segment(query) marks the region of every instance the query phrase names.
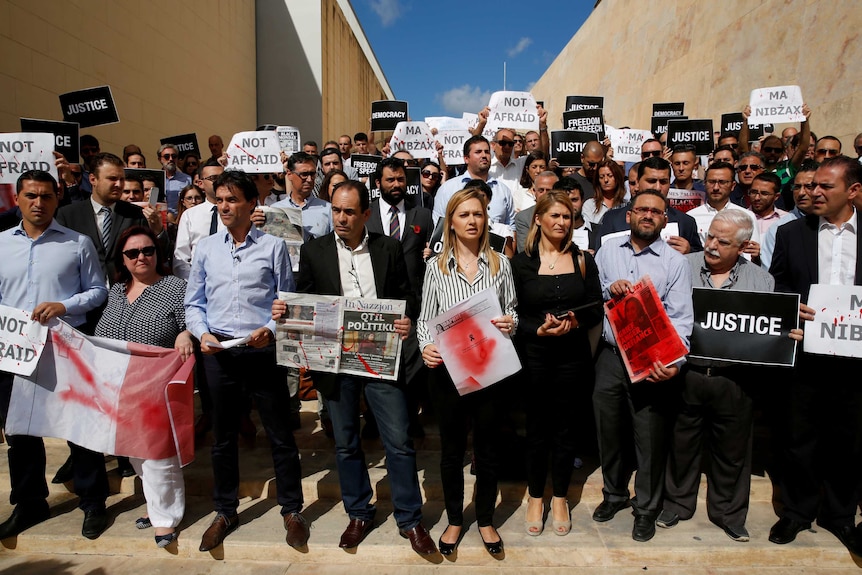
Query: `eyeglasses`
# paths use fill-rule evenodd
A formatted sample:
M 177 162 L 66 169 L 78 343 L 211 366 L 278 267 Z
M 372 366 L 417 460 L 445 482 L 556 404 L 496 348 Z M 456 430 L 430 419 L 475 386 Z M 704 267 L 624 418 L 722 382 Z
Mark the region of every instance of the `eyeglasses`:
M 784 152 L 784 149 L 780 147 L 762 147 L 762 151 L 769 153 L 780 153 Z
M 725 187 L 733 182 L 731 180 L 711 179 L 706 180 L 706 184 L 711 187 L 717 185 L 721 187 Z
M 656 208 L 640 207 L 635 207 L 630 210 L 640 216 L 649 214 L 657 216 L 661 216 L 665 214 L 665 211 Z
M 515 141 L 509 140 L 498 140 L 500 141 L 495 141 L 496 144 L 502 147 L 507 147 L 514 146 Z
M 176 154 L 162 154 L 161 158 L 162 157 L 164 159 L 175 159 L 179 156 Z
M 156 248 L 153 244 L 139 249 L 135 248 L 123 251 L 123 255 L 129 259 L 133 260 L 138 258 L 141 253 L 146 257 L 150 257 L 155 254 Z
M 422 176 L 431 179 L 440 179 L 442 175 L 438 172 L 433 172 L 429 170 L 422 170 L 421 173 Z
M 292 174 L 298 177 L 303 180 L 313 178 L 317 172 L 313 171 L 309 171 L 307 172 L 292 172 Z
M 212 175 L 210 176 L 209 176 L 201 178 L 203 180 L 210 181 L 208 182 L 214 183 L 219 177 L 219 175 Z
M 203 198 L 201 196 L 195 195 L 194 196 L 190 195 L 185 197 L 183 201 L 188 202 L 200 203 L 203 202 Z
M 642 160 L 651 157 L 657 157 L 662 155 L 662 151 L 660 150 L 654 150 L 652 151 L 646 151 L 641 153 Z
M 742 172 L 749 170 L 754 171 L 759 171 L 764 169 L 763 166 L 756 164 L 741 164 L 736 167 L 737 171 Z
M 773 193 L 775 192 L 763 192 L 755 190 L 749 190 L 748 193 L 749 196 L 753 197 L 757 196 L 762 197 L 770 197 L 776 194 Z
M 815 149 L 816 153 L 828 156 L 838 156 L 840 152 L 838 150 L 832 149 Z
M 813 191 L 816 187 L 816 183 L 797 184 L 793 183 L 791 187 L 792 191 L 797 191 L 803 188 L 803 186 L 806 190 L 810 191 Z

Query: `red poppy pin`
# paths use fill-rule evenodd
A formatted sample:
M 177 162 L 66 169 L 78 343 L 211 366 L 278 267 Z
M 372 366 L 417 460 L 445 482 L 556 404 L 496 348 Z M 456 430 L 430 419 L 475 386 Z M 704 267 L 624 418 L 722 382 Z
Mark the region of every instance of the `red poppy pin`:
M 413 225 L 413 230 L 415 234 L 419 234 L 421 233 L 421 229 L 419 225 Z

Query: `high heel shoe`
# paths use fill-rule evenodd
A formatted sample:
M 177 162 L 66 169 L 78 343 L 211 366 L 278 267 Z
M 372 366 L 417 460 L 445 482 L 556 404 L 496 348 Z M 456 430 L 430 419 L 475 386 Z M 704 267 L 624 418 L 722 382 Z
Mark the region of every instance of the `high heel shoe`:
M 487 551 L 492 555 L 498 555 L 503 553 L 504 547 L 502 538 L 498 535 L 498 540 L 493 542 L 489 542 L 485 540 L 480 528 L 479 532 L 480 536 Z
M 544 514 L 544 506 L 543 501 L 540 500 L 542 509 L 540 517 L 538 521 L 531 521 L 525 518 L 525 530 L 528 535 L 533 536 L 538 536 L 542 533 L 544 526 L 543 518 Z M 527 512 L 528 514 L 531 502 L 537 498 L 528 497 L 527 508 Z
M 564 499 L 565 503 L 567 519 L 560 522 L 553 513 L 553 502 L 551 506 L 551 513 L 553 517 L 553 521 L 552 522 L 554 533 L 559 536 L 566 536 L 571 530 L 572 525 L 571 518 L 571 513 L 568 506 L 568 501 Z
M 440 553 L 444 556 L 449 556 L 453 554 L 456 550 L 463 537 L 464 531 L 462 526 L 457 539 L 455 543 L 447 543 L 442 540 L 442 534 L 438 542 L 438 546 Z M 459 527 L 450 525 L 443 533 L 447 532 L 449 527 Z
M 178 538 L 178 534 L 176 532 L 172 532 L 164 535 L 156 535 L 154 537 L 157 547 L 161 548 L 165 548 Z

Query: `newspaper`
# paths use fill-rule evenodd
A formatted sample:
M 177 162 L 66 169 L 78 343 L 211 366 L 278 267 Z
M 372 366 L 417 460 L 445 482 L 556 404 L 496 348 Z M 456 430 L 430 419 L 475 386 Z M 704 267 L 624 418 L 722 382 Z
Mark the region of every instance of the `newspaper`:
M 293 272 L 299 272 L 300 248 L 304 242 L 304 231 L 302 225 L 302 210 L 298 208 L 290 208 L 266 206 L 257 206 L 264 213 L 266 220 L 260 229 L 266 233 L 283 239 L 287 247 Z
M 634 383 L 647 378 L 654 362 L 659 360 L 665 365 L 670 365 L 685 357 L 688 351 L 672 324 L 658 296 L 649 276 L 645 276 L 633 286 L 632 292 L 623 297 L 605 302 L 606 314 L 621 354 L 630 379 Z
M 406 302 L 398 300 L 388 300 L 280 292 L 278 297 L 287 303 L 287 313 L 277 322 L 276 333 L 277 364 L 307 370 L 348 374 L 391 380 L 397 380 L 401 359 L 401 339 L 395 330 L 394 320 L 404 317 Z

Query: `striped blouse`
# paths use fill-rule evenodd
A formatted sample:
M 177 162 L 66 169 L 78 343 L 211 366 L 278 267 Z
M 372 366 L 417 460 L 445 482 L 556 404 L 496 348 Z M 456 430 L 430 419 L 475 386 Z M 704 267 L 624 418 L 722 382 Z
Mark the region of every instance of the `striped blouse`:
M 496 276 L 492 276 L 485 254 L 481 253 L 478 259 L 478 272 L 471 283 L 461 272 L 456 271 L 457 263 L 454 254 L 450 254 L 447 263 L 449 274 L 444 276 L 437 264 L 437 260 L 443 254 L 430 258 L 427 264 L 424 281 L 421 311 L 417 323 L 417 334 L 420 350 L 434 341 L 428 327 L 427 322 L 456 304 L 487 288 L 493 287 L 497 293 L 503 314 L 512 316 L 516 329 L 518 322 L 518 317 L 515 309 L 517 302 L 511 267 L 508 258 L 492 252 L 493 257 L 499 258 L 500 267 Z

